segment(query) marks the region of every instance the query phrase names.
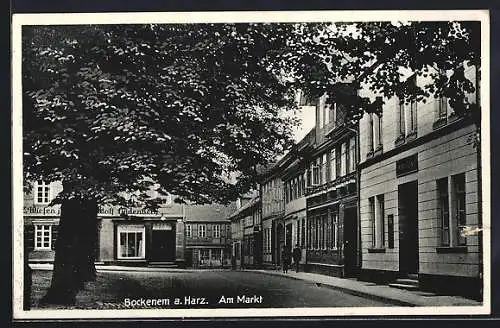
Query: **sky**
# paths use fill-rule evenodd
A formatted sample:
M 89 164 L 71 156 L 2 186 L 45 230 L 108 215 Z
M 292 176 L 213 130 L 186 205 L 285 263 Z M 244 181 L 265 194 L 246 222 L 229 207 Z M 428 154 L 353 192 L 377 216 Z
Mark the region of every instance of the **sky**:
M 315 125 L 315 106 L 302 106 L 301 111 L 298 115 L 302 123 L 296 128 L 294 128 L 294 133 L 296 143 L 301 140 Z

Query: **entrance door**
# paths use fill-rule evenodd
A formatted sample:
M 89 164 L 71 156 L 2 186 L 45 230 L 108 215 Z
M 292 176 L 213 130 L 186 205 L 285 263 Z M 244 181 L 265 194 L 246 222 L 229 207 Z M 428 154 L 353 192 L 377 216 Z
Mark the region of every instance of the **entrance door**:
M 151 261 L 158 261 L 171 262 L 175 261 L 175 229 L 169 230 L 152 230 L 152 244 Z
M 276 235 L 277 233 L 276 248 L 277 246 L 276 253 L 276 263 L 279 267 L 280 266 L 282 261 L 281 256 L 282 251 L 285 244 L 284 227 L 282 223 L 278 223 L 276 230 L 277 229 Z
M 401 275 L 414 274 L 418 273 L 419 264 L 418 241 L 418 193 L 417 180 L 409 183 L 398 186 L 398 199 L 399 229 L 399 263 Z
M 292 241 L 293 227 L 292 223 L 290 223 L 286 225 L 285 243 L 285 244 L 288 249 L 289 250 L 293 249 Z
M 358 247 L 357 208 L 355 207 L 346 207 L 344 210 L 344 260 L 345 272 L 346 276 L 351 276 L 357 274 L 358 264 L 357 258 L 358 254 Z

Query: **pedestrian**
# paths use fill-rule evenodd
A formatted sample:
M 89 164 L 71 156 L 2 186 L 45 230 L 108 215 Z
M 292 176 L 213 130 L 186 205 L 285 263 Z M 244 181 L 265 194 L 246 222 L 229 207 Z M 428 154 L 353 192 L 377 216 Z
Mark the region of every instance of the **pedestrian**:
M 300 248 L 298 244 L 297 243 L 294 249 L 292 254 L 294 263 L 296 268 L 296 271 L 298 274 L 299 270 L 299 265 L 301 258 L 301 253 L 302 253 Z
M 282 257 L 283 272 L 286 273 L 287 273 L 291 260 L 290 252 L 288 248 L 289 247 L 283 246 Z

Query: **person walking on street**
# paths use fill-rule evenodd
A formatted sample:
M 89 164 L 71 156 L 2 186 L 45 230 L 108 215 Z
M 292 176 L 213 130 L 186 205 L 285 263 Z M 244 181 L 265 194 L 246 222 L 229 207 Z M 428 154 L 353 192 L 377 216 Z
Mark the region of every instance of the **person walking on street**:
M 282 258 L 283 272 L 286 273 L 287 273 L 291 260 L 290 256 L 290 252 L 288 248 L 289 247 L 283 246 L 282 254 Z
M 297 274 L 299 271 L 299 263 L 301 259 L 301 250 L 298 244 L 296 244 L 295 248 L 294 248 L 292 256 L 293 256 L 293 259 L 296 269 Z

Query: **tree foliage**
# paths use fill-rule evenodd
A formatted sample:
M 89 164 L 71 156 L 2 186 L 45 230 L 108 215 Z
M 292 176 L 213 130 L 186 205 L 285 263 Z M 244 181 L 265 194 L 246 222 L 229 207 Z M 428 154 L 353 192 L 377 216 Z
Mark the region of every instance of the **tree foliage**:
M 306 26 L 301 30 L 310 37 L 307 42 L 303 43 L 301 52 L 289 52 L 289 60 L 297 62 L 294 72 L 295 77 L 312 98 L 327 93 L 329 103 L 337 102 L 348 106 L 349 123 L 356 123 L 365 111 L 371 112 L 380 110 L 381 104 L 352 92 L 362 86 L 368 88 L 373 94 L 388 98 L 397 96 L 409 102 L 415 100 L 424 102 L 431 97 L 446 97 L 450 106 L 457 114 L 462 116 L 470 113 L 477 117 L 480 113 L 476 105 L 467 100 L 467 94 L 474 91 L 477 82 L 464 75 L 464 66 L 475 66 L 480 73 L 481 48 L 480 22 L 430 22 L 381 22 L 337 23 L 319 27 L 315 26 Z M 404 87 L 403 80 L 404 71 L 411 71 L 418 77 L 424 77 L 429 83 L 411 88 Z M 350 84 L 352 88 L 345 88 L 346 83 Z M 448 77 L 442 72 L 449 72 Z
M 282 115 L 285 111 L 294 109 L 293 94 L 281 74 L 280 60 L 293 34 L 294 26 L 278 24 L 186 24 L 182 25 L 111 25 L 23 27 L 24 162 L 27 181 L 43 178 L 50 181 L 62 180 L 72 187 L 65 189 L 58 199 L 80 197 L 115 202 L 124 202 L 118 192 L 144 191 L 155 182 L 160 184 L 159 193 L 168 192 L 194 202 L 229 201 L 247 189 L 256 165 L 265 164 L 287 148 L 292 141 L 292 128 L 296 121 L 293 117 Z M 238 172 L 240 179 L 236 185 L 226 175 L 230 172 Z

